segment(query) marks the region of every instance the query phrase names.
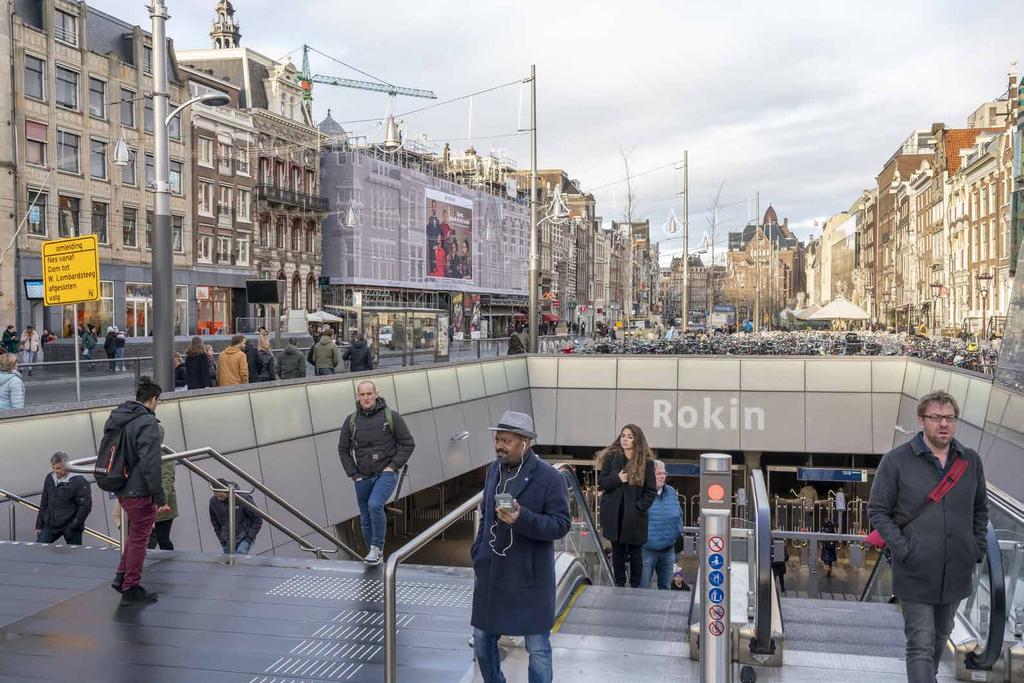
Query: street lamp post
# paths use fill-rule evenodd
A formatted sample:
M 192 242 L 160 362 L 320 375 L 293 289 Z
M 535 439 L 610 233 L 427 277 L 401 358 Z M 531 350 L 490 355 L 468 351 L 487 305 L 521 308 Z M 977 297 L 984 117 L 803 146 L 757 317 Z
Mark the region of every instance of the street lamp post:
M 977 274 L 976 279 L 978 283 L 981 300 L 982 310 L 982 318 L 981 339 L 987 338 L 987 300 L 989 292 L 989 286 L 993 278 L 990 272 L 985 272 Z
M 941 295 L 942 283 L 930 283 L 930 287 L 932 291 L 932 305 L 931 309 L 932 325 L 931 325 L 933 334 L 937 334 L 937 318 L 936 311 L 939 299 Z
M 531 152 L 530 203 L 530 235 L 528 313 L 528 352 L 536 354 L 538 347 L 539 317 L 539 265 L 537 205 L 537 144 L 536 89 L 536 65 L 531 65 L 530 81 L 531 85 L 531 124 L 530 129 L 531 141 L 530 146 Z

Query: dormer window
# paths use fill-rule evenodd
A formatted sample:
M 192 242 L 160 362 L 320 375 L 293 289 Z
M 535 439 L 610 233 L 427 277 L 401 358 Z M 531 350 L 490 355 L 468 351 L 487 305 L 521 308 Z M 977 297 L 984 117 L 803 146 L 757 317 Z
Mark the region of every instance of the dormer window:
M 55 39 L 70 46 L 78 47 L 78 27 L 77 16 L 60 10 L 55 10 L 54 35 Z

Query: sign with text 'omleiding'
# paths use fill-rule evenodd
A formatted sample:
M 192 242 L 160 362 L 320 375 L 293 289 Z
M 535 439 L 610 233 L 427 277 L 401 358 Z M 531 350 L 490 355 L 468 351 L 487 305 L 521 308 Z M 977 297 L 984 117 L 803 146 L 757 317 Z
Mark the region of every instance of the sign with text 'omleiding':
M 70 304 L 98 300 L 100 296 L 100 274 L 97 235 L 89 235 L 75 238 L 47 241 L 42 244 L 42 263 L 44 286 L 44 304 L 48 306 Z

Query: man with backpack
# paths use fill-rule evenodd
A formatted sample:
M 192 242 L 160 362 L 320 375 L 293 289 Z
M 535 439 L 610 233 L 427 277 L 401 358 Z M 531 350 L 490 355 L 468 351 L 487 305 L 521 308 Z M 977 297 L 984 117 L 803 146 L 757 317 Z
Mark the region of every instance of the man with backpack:
M 354 480 L 360 515 L 362 533 L 369 550 L 364 560 L 369 566 L 382 563 L 387 522 L 384 507 L 395 488 L 399 472 L 409 459 L 415 447 L 415 441 L 401 415 L 387 406 L 385 400 L 380 397 L 373 382 L 365 381 L 358 383 L 356 410 L 343 422 L 338 447 L 340 460 L 347 475 Z
M 115 493 L 128 526 L 127 537 L 112 587 L 120 593 L 122 607 L 157 602 L 157 594 L 146 590 L 141 584 L 142 571 L 149 539 L 158 512 L 169 510 L 161 478 L 162 430 L 154 413 L 163 389 L 148 377 L 142 376 L 137 387 L 135 399 L 116 406 L 106 421 L 94 473 L 99 489 Z
M 867 542 L 890 549 L 893 571 L 893 592 L 900 600 L 905 624 L 907 677 L 909 683 L 933 683 L 952 628 L 957 604 L 972 593 L 975 565 L 985 559 L 988 517 L 986 484 L 982 463 L 977 453 L 954 439 L 959 415 L 956 399 L 945 391 L 935 391 L 921 398 L 916 409 L 920 430 L 912 439 L 884 454 L 872 485 L 868 508 L 869 518 L 876 531 L 869 535 Z
M 326 375 L 335 374 L 343 370 L 343 363 L 342 352 L 335 343 L 333 330 L 327 327 L 317 342 L 311 347 L 308 357 L 309 362 L 314 365 L 316 375 Z

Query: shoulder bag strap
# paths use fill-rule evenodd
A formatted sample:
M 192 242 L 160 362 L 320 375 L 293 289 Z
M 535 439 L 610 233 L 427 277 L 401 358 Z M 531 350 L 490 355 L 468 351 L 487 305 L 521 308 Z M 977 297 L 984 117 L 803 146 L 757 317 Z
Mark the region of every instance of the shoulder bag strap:
M 945 495 L 954 488 L 968 467 L 967 457 L 959 456 L 954 461 L 947 472 L 945 472 L 939 482 L 930 492 L 928 496 L 912 515 L 900 526 L 901 529 L 905 528 L 925 510 L 932 503 L 939 503 Z

